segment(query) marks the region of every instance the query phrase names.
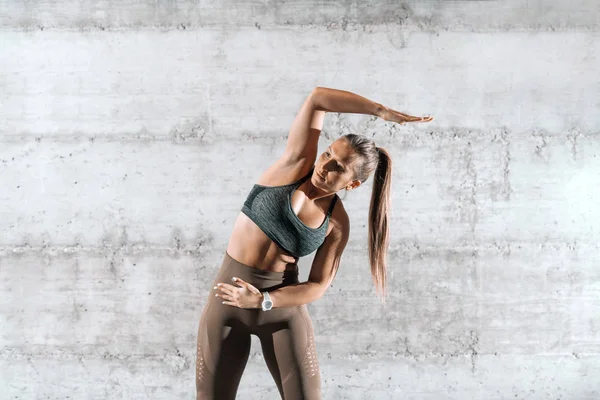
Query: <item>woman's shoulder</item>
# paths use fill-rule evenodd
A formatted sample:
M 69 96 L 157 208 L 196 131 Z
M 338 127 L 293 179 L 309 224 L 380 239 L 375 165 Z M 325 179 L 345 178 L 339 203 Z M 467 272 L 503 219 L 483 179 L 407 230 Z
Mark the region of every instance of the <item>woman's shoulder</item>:
M 331 229 L 329 233 L 334 232 L 346 234 L 349 232 L 350 226 L 350 222 L 348 214 L 344 206 L 342 199 L 336 194 L 337 198 L 336 203 L 331 213 L 330 222 Z
M 314 165 L 306 163 L 293 163 L 287 162 L 283 159 L 278 160 L 263 172 L 256 183 L 259 185 L 268 186 L 281 186 L 296 183 L 308 177 L 314 167 Z

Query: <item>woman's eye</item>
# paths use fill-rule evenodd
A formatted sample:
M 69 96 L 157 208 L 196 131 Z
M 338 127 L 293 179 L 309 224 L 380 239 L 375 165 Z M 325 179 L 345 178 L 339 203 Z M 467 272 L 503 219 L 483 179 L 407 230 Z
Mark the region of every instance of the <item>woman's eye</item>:
M 329 153 L 329 152 L 325 152 L 325 154 L 328 158 L 330 154 Z

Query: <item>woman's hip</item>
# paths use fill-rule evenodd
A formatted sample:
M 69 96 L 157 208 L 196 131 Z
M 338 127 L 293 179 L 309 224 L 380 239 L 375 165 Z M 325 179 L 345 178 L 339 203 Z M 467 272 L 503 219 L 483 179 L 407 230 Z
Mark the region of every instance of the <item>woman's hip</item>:
M 262 270 L 249 266 L 238 261 L 225 252 L 222 262 L 210 287 L 202 314 L 208 314 L 207 318 L 217 325 L 226 325 L 234 321 L 240 321 L 249 326 L 255 326 L 263 320 L 265 315 L 269 316 L 268 320 L 283 320 L 297 313 L 296 307 L 284 308 L 274 308 L 269 311 L 264 311 L 260 308 L 248 309 L 222 304 L 223 298 L 215 296 L 217 292 L 213 287 L 218 283 L 226 283 L 238 288 L 240 286 L 232 281 L 233 276 L 239 278 L 261 290 L 266 290 L 270 291 L 285 286 L 298 283 L 298 271 L 296 270 L 282 272 Z

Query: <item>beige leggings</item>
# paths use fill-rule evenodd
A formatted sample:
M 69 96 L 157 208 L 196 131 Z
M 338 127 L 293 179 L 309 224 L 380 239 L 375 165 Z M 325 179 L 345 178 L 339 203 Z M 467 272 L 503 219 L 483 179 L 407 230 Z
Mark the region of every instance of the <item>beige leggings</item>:
M 219 282 L 232 283 L 231 278 L 236 276 L 262 290 L 271 290 L 291 284 L 298 283 L 298 270 L 282 272 L 265 271 L 242 264 L 225 252 L 222 264 L 213 283 L 199 322 L 196 365 L 196 381 L 197 399 L 224 400 L 235 399 L 241 377 L 247 362 L 251 345 L 250 335 L 255 334 L 260 340 L 263 354 L 268 368 L 275 381 L 282 399 L 288 400 L 301 399 L 315 400 L 321 398 L 320 391 L 321 383 L 312 323 L 306 305 L 273 309 L 265 312 L 260 309 L 245 309 L 222 304 L 223 299 L 215 296 L 215 290 L 211 289 Z

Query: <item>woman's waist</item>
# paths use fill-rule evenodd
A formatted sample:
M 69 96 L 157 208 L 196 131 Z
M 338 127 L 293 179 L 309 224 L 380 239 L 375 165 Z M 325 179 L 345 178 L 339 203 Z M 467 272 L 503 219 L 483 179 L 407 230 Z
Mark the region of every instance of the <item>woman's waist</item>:
M 224 255 L 223 263 L 217 275 L 216 281 L 230 283 L 232 277 L 237 277 L 251 284 L 260 289 L 276 286 L 293 284 L 298 283 L 298 276 L 299 274 L 297 264 L 284 271 L 275 271 L 258 268 L 245 264 L 235 259 L 226 251 Z
M 264 271 L 277 272 L 298 271 L 297 258 L 287 253 L 270 240 L 266 240 L 265 243 L 258 243 L 254 240 L 251 244 L 247 239 L 244 243 L 231 243 L 227 247 L 226 254 L 237 262 L 251 268 Z

